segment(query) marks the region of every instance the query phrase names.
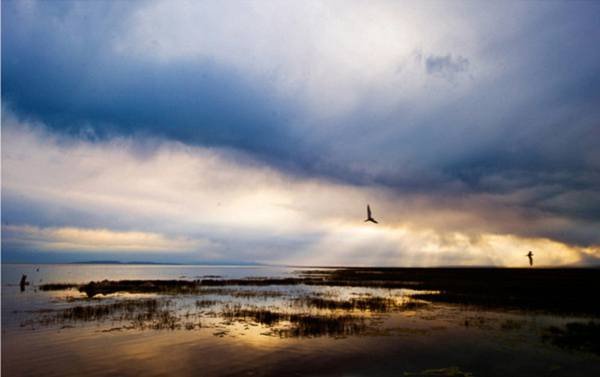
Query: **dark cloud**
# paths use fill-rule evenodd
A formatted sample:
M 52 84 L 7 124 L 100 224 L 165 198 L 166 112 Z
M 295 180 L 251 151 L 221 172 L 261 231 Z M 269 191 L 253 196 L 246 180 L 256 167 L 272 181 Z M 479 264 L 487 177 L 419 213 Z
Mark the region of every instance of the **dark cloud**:
M 273 94 L 273 87 L 215 59 L 156 61 L 117 54 L 112 47 L 124 30 L 123 22 L 137 4 L 91 2 L 79 7 L 70 3 L 42 2 L 33 14 L 16 2 L 2 1 L 2 103 L 23 118 L 39 120 L 54 131 L 93 140 L 124 135 L 174 140 L 194 145 L 219 146 L 242 150 L 294 174 L 319 176 L 360 185 L 381 185 L 396 191 L 398 195 L 418 193 L 447 198 L 486 194 L 494 197 L 493 204 L 531 213 L 539 218 L 556 217 L 572 223 L 560 229 L 536 229 L 536 233 L 583 245 L 600 242 L 589 230 L 600 222 L 600 153 L 600 50 L 596 45 L 600 32 L 596 24 L 600 9 L 597 3 L 570 5 L 550 4 L 542 14 L 527 20 L 517 33 L 496 38 L 489 34 L 483 47 L 486 64 L 493 66 L 491 77 L 469 79 L 468 88 L 449 88 L 433 101 L 425 96 L 394 102 L 394 106 L 380 107 L 393 93 L 377 88 L 357 94 L 357 105 L 342 116 L 334 118 L 307 116 L 305 105 L 289 96 L 284 100 Z M 475 57 L 432 52 L 422 62 L 426 75 L 454 82 L 480 65 Z M 7 209 L 19 219 L 18 210 L 9 203 Z
M 229 146 L 272 157 L 289 154 L 290 130 L 282 126 L 292 115 L 291 109 L 273 98 L 266 89 L 251 83 L 232 69 L 207 60 L 203 62 L 166 64 L 124 59 L 113 52 L 109 42 L 117 38 L 122 26 L 119 22 L 123 16 L 116 14 L 110 22 L 105 22 L 103 17 L 98 20 L 97 14 L 117 12 L 106 4 L 101 10 L 98 5 L 70 8 L 41 3 L 34 23 L 26 21 L 29 14 L 10 3 L 3 3 L 2 74 L 2 94 L 4 103 L 22 117 L 31 117 L 58 131 L 90 139 L 104 139 L 117 135 L 149 136 L 170 139 L 192 144 Z
M 454 82 L 457 75 L 468 72 L 470 62 L 469 59 L 459 56 L 454 57 L 450 54 L 443 56 L 435 56 L 437 55 L 428 56 L 425 61 L 425 67 L 427 74 L 441 77 L 451 82 Z

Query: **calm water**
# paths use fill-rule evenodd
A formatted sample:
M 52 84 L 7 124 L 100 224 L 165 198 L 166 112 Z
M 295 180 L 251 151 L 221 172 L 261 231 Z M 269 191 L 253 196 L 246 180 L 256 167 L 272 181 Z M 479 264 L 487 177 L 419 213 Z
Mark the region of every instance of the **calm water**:
M 264 376 L 425 376 L 429 375 L 516 376 L 600 376 L 600 359 L 597 355 L 560 348 L 543 338 L 549 326 L 561 326 L 570 322 L 586 322 L 590 318 L 571 318 L 515 312 L 474 310 L 455 306 L 413 301 L 410 290 L 296 285 L 292 286 L 235 286 L 212 288 L 186 295 L 118 294 L 90 300 L 76 290 L 40 291 L 38 285 L 46 283 L 86 283 L 93 280 L 154 279 L 174 279 L 286 277 L 296 276 L 298 269 L 277 267 L 237 267 L 106 265 L 2 265 L 2 376 L 9 376 Z M 74 307 L 112 308 L 104 312 L 73 311 Z M 23 273 L 32 284 L 21 292 L 18 282 Z M 152 316 L 148 316 L 147 303 L 152 303 Z

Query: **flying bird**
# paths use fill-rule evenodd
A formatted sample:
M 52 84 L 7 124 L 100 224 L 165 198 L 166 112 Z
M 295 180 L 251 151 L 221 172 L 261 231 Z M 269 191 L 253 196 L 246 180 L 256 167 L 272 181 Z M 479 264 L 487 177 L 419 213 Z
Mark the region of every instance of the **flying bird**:
M 529 262 L 530 266 L 533 266 L 533 255 L 532 251 L 530 251 L 525 255 L 529 258 Z
M 363 221 L 366 222 L 372 222 L 376 224 L 378 224 L 378 223 L 372 216 L 371 210 L 369 205 L 367 205 L 367 219 Z

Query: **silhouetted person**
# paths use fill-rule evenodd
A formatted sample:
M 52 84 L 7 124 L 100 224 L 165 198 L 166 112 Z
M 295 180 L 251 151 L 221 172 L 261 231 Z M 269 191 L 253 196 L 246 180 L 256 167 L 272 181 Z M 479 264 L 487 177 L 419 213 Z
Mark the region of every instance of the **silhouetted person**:
M 367 214 L 368 218 L 363 222 L 372 222 L 376 224 L 378 224 L 378 223 L 372 216 L 371 210 L 369 205 L 367 205 Z
M 27 281 L 27 275 L 23 274 L 19 284 L 21 292 L 23 292 L 25 290 L 25 286 L 29 284 Z
M 533 255 L 532 251 L 530 251 L 525 255 L 529 258 L 529 262 L 530 266 L 533 266 Z

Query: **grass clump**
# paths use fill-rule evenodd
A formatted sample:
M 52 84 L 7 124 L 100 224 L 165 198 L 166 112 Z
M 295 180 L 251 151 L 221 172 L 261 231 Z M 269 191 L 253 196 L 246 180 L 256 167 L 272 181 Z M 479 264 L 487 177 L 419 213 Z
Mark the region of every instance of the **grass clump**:
M 452 367 L 432 369 L 428 369 L 420 372 L 404 372 L 403 376 L 413 376 L 417 377 L 426 376 L 461 377 L 474 377 L 473 373 L 462 371 L 459 367 L 453 366 Z
M 122 322 L 130 321 L 130 325 L 121 328 L 134 329 L 176 329 L 181 327 L 179 318 L 169 308 L 170 300 L 143 299 L 137 300 L 124 300 L 106 304 L 88 305 L 79 305 L 57 311 L 45 312 L 43 316 L 36 322 L 45 325 L 62 325 L 64 329 L 65 324 L 76 322 L 101 322 L 105 321 Z
M 93 297 L 99 294 L 105 295 L 119 292 L 138 293 L 155 293 L 178 294 L 188 294 L 197 293 L 199 289 L 199 284 L 197 281 L 177 280 L 130 280 L 114 281 L 104 280 L 99 282 L 91 282 L 79 287 L 79 291 L 86 293 L 88 297 Z
M 338 315 L 332 314 L 322 315 L 318 315 L 306 313 L 290 313 L 273 311 L 269 309 L 256 307 L 244 308 L 239 305 L 226 306 L 220 315 L 227 320 L 240 320 L 245 321 L 249 320 L 267 326 L 272 327 L 272 332 L 282 337 L 302 337 L 335 336 L 355 335 L 365 332 L 367 328 L 364 318 L 350 315 Z M 287 326 L 277 328 L 276 325 L 290 324 Z
M 69 283 L 51 283 L 47 284 L 43 284 L 39 286 L 39 289 L 43 291 L 55 291 L 60 290 L 75 289 L 80 287 L 80 285 L 79 284 Z
M 69 321 L 93 321 L 102 320 L 108 317 L 119 319 L 129 319 L 137 312 L 142 311 L 148 313 L 155 313 L 160 306 L 165 305 L 159 302 L 155 299 L 148 299 L 146 300 L 124 300 L 109 304 L 89 305 L 80 305 L 62 310 L 58 315 L 61 319 Z
M 220 301 L 212 300 L 196 300 L 195 303 L 196 308 L 205 308 L 213 306 L 220 303 Z
M 566 349 L 578 351 L 590 352 L 600 356 L 600 324 L 592 321 L 585 323 L 575 322 L 569 323 L 563 328 L 552 326 L 546 329 L 542 337 L 544 341 L 548 341 L 557 346 Z
M 426 302 L 414 300 L 410 298 L 400 303 L 396 300 L 392 298 L 373 296 L 365 296 L 357 298 L 352 298 L 348 300 L 340 300 L 328 299 L 320 297 L 309 296 L 307 297 L 301 297 L 292 301 L 296 304 L 319 309 L 333 310 L 360 311 L 367 311 L 384 313 L 396 310 L 415 310 L 427 305 Z

